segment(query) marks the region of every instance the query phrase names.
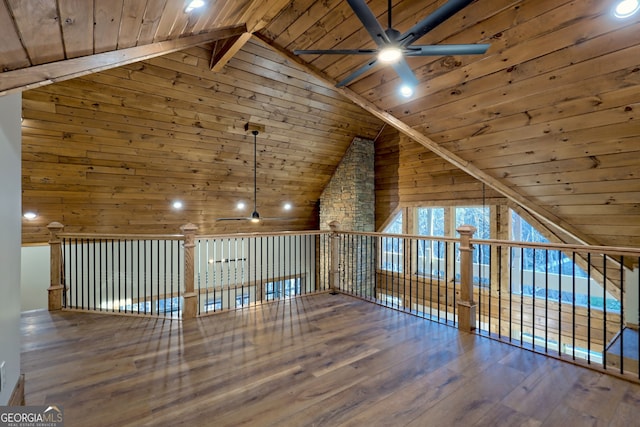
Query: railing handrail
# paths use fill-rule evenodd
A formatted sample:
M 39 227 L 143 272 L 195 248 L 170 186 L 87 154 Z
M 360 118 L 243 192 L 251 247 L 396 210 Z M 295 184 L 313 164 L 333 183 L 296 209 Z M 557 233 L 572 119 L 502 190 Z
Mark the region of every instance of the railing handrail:
M 640 248 L 617 247 L 609 246 L 586 245 L 545 242 L 525 242 L 505 240 L 489 239 L 472 239 L 471 244 L 488 245 L 500 245 L 521 248 L 525 248 L 557 250 L 586 253 L 596 253 L 610 255 L 633 256 L 640 257 Z
M 81 233 L 66 232 L 62 233 L 57 233 L 58 237 L 63 238 L 93 239 L 112 240 L 182 240 L 185 236 L 181 234 L 131 234 L 109 233 Z M 249 238 L 262 237 L 281 236 L 314 235 L 331 234 L 330 230 L 306 230 L 302 231 L 257 232 L 235 233 L 211 234 L 199 234 L 194 237 L 197 239 L 236 238 Z
M 608 255 L 633 256 L 640 257 L 640 248 L 622 247 L 595 245 L 572 244 L 545 242 L 527 242 L 507 240 L 491 239 L 478 239 L 474 238 L 469 241 L 473 244 L 484 245 L 499 245 L 520 248 L 526 248 L 558 250 L 587 253 L 591 252 L 604 253 Z M 456 237 L 438 236 L 432 236 L 409 234 L 400 234 L 376 232 L 368 232 L 339 230 L 337 234 L 369 236 L 387 238 L 397 238 L 460 243 L 460 238 Z
M 194 237 L 197 239 L 207 239 L 230 238 L 253 238 L 260 237 L 283 236 L 313 235 L 331 234 L 331 231 L 327 230 L 305 230 L 303 231 L 289 231 L 267 232 L 255 232 L 235 233 L 213 234 L 205 234 L 201 235 L 199 234 Z
M 114 240 L 181 240 L 185 237 L 180 234 L 121 234 L 99 233 L 73 233 L 68 232 L 64 233 L 58 233 L 58 237 L 63 238 L 74 238 L 91 240 L 91 239 Z

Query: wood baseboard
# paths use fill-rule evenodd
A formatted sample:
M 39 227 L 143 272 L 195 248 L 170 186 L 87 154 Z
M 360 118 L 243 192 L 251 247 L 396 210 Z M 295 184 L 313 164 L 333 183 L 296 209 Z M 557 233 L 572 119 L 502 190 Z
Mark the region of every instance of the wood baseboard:
M 25 381 L 24 374 L 21 374 L 15 386 L 10 398 L 8 402 L 8 406 L 25 406 Z

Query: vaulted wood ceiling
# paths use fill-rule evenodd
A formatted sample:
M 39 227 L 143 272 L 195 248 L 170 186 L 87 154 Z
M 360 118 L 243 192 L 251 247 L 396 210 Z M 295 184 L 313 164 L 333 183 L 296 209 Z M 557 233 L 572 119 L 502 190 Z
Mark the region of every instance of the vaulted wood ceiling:
M 241 125 L 250 120 L 265 125 L 259 179 L 267 214 L 281 216 L 277 205 L 286 198 L 297 207 L 292 214 L 298 220 L 272 226 L 283 228 L 305 228 L 313 224 L 315 202 L 352 138 L 357 135 L 373 138 L 386 126 L 378 141 L 380 173 L 389 177 L 400 170 L 400 180 L 380 183 L 379 193 L 389 206 L 437 202 L 429 185 L 449 188 L 448 204 L 477 199 L 482 183 L 496 196 L 503 195 L 551 226 L 561 226 L 565 239 L 612 245 L 640 246 L 640 156 L 640 126 L 636 117 L 640 104 L 640 16 L 623 22 L 610 17 L 613 1 L 591 0 L 478 0 L 421 38 L 420 44 L 491 43 L 486 55 L 407 59 L 421 83 L 411 101 L 397 96 L 398 77 L 391 68 L 378 67 L 346 88 L 336 89 L 332 85 L 366 62 L 366 56 L 293 56 L 293 49 L 371 48 L 375 45 L 344 0 L 251 1 L 208 1 L 207 7 L 196 15 L 185 15 L 184 2 L 167 0 L 92 2 L 76 0 L 6 1 L 0 4 L 0 63 L 0 93 L 24 91 L 24 205 L 39 209 L 46 221 L 57 219 L 72 224 L 88 218 L 110 231 L 144 227 L 161 221 L 169 231 L 182 221 L 200 222 L 208 232 L 235 229 L 238 224 L 220 226 L 209 219 L 229 215 L 229 206 L 236 196 L 251 197 L 251 144 Z M 403 32 L 445 1 L 393 0 L 394 27 Z M 159 208 L 178 192 L 189 196 L 186 210 L 172 218 Z M 24 225 L 26 241 L 42 240 L 44 223 Z M 386 0 L 367 2 L 382 24 L 386 22 Z M 395 155 L 392 146 L 404 151 L 395 164 L 381 154 Z M 139 188 L 134 199 L 126 199 L 127 188 Z M 398 163 L 414 152 L 415 162 Z M 460 183 L 472 193 L 455 192 Z M 135 197 L 146 202 L 136 206 Z

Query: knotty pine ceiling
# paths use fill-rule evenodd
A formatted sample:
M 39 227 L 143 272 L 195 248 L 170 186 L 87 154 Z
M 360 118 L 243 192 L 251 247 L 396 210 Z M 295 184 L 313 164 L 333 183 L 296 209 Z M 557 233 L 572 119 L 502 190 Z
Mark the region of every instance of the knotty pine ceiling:
M 424 204 L 434 203 L 424 177 L 432 175 L 431 167 L 444 159 L 456 171 L 525 210 L 569 240 L 608 245 L 640 246 L 640 126 L 636 117 L 640 104 L 640 15 L 624 22 L 611 17 L 612 0 L 477 0 L 419 40 L 419 44 L 491 43 L 486 55 L 413 58 L 407 60 L 420 82 L 416 95 L 408 101 L 397 96 L 398 78 L 391 68 L 378 67 L 344 89 L 332 86 L 368 60 L 362 56 L 293 56 L 293 49 L 373 48 L 373 42 L 344 0 L 210 1 L 198 15 L 184 15 L 184 1 L 160 0 L 153 1 L 7 0 L 0 4 L 0 63 L 0 94 L 23 91 L 23 206 L 40 212 L 40 220 L 23 225 L 24 242 L 46 241 L 45 223 L 56 219 L 79 231 L 173 232 L 186 220 L 199 224 L 204 232 L 246 230 L 247 224 L 214 222 L 212 217 L 236 215 L 231 206 L 239 197 L 250 202 L 252 193 L 251 140 L 241 127 L 250 120 L 266 127 L 259 137 L 258 202 L 261 215 L 282 216 L 280 202 L 293 202 L 292 220 L 262 224 L 262 230 L 317 227 L 316 201 L 354 136 L 373 138 L 383 129 L 384 154 L 395 139 L 417 155 L 409 173 L 399 162 L 380 161 L 386 169 L 402 170 L 402 181 L 385 186 L 382 199 L 394 202 L 376 212 L 389 213 L 395 205 L 420 204 L 419 188 L 425 188 Z M 404 31 L 441 5 L 444 1 L 393 0 L 394 28 Z M 386 0 L 367 2 L 381 23 L 386 23 Z M 185 198 L 185 211 L 172 212 L 167 204 L 175 198 Z M 455 178 L 437 184 L 457 195 Z M 392 176 L 394 172 L 378 168 L 376 173 Z M 464 203 L 456 198 L 441 203 Z

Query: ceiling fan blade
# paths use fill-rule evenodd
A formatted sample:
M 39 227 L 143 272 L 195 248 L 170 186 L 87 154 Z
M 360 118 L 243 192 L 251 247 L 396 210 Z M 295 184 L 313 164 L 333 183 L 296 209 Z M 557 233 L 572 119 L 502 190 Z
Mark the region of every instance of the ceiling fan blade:
M 345 50 L 295 50 L 292 52 L 296 55 L 312 54 L 316 55 L 325 54 L 354 55 L 372 55 L 377 54 L 377 49 L 347 49 Z
M 450 44 L 448 45 L 429 45 L 419 46 L 413 45 L 406 48 L 404 52 L 405 56 L 435 56 L 458 55 L 464 55 L 485 54 L 491 44 Z
M 405 47 L 418 40 L 428 32 L 464 8 L 474 0 L 449 0 L 449 1 L 416 24 L 406 32 L 400 36 L 400 44 Z
M 404 58 L 402 58 L 397 62 L 391 65 L 398 74 L 405 84 L 415 87 L 419 84 L 418 80 L 415 75 L 411 69 L 408 65 Z
M 216 218 L 216 221 L 243 221 L 251 220 L 251 218 L 247 217 L 229 217 L 227 218 Z
M 371 10 L 366 4 L 365 0 L 346 0 L 356 15 L 360 20 L 371 37 L 379 47 L 380 46 L 391 42 L 386 33 Z
M 377 62 L 377 58 L 374 58 L 358 69 L 341 81 L 337 83 L 336 87 L 340 87 L 345 86 L 352 82 L 352 81 L 356 79 L 375 66 Z

